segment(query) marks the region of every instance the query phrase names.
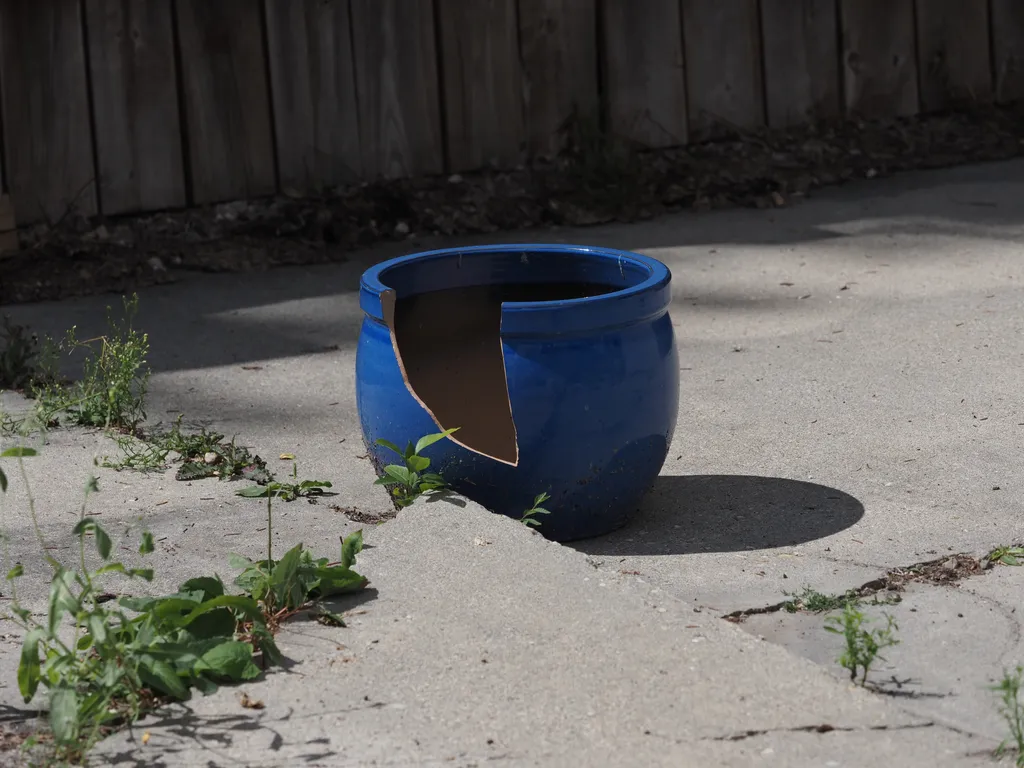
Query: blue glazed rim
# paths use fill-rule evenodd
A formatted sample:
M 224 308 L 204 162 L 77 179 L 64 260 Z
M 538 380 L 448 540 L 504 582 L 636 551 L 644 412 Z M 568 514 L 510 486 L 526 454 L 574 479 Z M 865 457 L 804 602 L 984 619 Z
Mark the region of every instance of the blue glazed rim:
M 595 296 L 553 301 L 507 302 L 502 304 L 501 336 L 538 336 L 561 335 L 628 325 L 652 320 L 667 312 L 671 297 L 671 271 L 659 260 L 632 252 L 591 246 L 556 244 L 499 244 L 435 250 L 410 254 L 385 261 L 366 270 L 362 275 L 360 287 L 360 307 L 366 315 L 381 323 L 385 322 L 381 294 L 397 291 L 396 287 L 388 284 L 388 273 L 410 265 L 435 261 L 462 270 L 465 257 L 487 254 L 499 254 L 522 258 L 524 265 L 532 254 L 555 254 L 575 256 L 612 279 L 603 281 L 607 284 L 622 284 L 617 290 Z M 501 282 L 488 278 L 486 271 L 477 270 L 478 280 L 467 277 L 461 286 Z M 441 282 L 431 285 L 430 272 L 415 293 L 453 286 Z M 441 275 L 442 269 L 436 269 L 433 274 Z

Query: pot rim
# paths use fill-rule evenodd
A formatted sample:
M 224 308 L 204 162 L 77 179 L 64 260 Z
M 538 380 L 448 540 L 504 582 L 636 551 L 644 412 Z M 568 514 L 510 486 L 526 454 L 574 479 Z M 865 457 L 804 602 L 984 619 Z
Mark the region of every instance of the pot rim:
M 409 254 L 387 260 L 371 267 L 363 273 L 360 285 L 360 306 L 366 315 L 380 322 L 385 322 L 381 295 L 395 290 L 385 283 L 388 271 L 416 262 L 425 262 L 479 254 L 531 254 L 549 253 L 576 254 L 594 259 L 614 260 L 620 271 L 625 262 L 646 272 L 646 277 L 636 284 L 595 296 L 550 301 L 502 302 L 501 336 L 560 335 L 627 325 L 652 320 L 666 312 L 671 298 L 671 273 L 667 266 L 657 259 L 628 251 L 592 246 L 565 244 L 527 244 L 509 243 L 434 250 Z

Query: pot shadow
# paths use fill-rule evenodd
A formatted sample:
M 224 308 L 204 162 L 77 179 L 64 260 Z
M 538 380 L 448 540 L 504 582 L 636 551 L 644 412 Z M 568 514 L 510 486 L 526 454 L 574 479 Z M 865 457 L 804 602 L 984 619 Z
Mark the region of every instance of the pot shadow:
M 572 548 L 594 555 L 669 555 L 715 552 L 731 552 L 791 546 L 827 537 L 854 525 L 864 515 L 864 507 L 856 498 L 840 490 L 813 483 L 772 477 L 729 475 L 694 475 L 690 476 L 659 476 L 634 516 L 623 528 L 601 537 L 572 543 Z

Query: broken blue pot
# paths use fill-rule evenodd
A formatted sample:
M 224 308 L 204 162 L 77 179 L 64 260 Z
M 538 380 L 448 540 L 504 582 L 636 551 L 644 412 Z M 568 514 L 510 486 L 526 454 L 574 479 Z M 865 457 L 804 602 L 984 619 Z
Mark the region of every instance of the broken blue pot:
M 552 540 L 565 541 L 602 535 L 626 523 L 659 473 L 674 432 L 678 406 L 678 361 L 670 315 L 670 271 L 660 261 L 630 252 L 571 245 L 500 245 L 423 252 L 386 261 L 367 270 L 361 280 L 360 305 L 365 314 L 358 346 L 356 372 L 357 405 L 368 453 L 378 470 L 401 459 L 376 443 L 382 438 L 403 447 L 428 434 L 457 427 L 458 431 L 423 451 L 455 491 L 496 512 L 519 519 L 541 492 L 551 495 L 538 530 Z

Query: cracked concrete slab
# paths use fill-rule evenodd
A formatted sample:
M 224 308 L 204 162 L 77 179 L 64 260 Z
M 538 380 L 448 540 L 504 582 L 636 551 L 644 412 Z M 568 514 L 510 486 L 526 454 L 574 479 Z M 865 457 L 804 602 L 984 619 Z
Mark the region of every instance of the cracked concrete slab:
M 359 560 L 375 589 L 345 630 L 292 624 L 281 638 L 294 665 L 244 689 L 268 703 L 261 713 L 240 708 L 233 689 L 193 701 L 188 710 L 146 723 L 153 737 L 143 751 L 139 728 L 102 745 L 108 759 L 147 764 L 469 765 L 493 760 L 514 765 L 858 765 L 887 759 L 905 765 L 984 765 L 1003 732 L 984 687 L 1019 655 L 1020 569 L 1003 569 L 950 588 L 912 587 L 899 607 L 903 644 L 890 651 L 887 673 L 957 695 L 941 699 L 880 696 L 850 687 L 805 615 L 776 630 L 779 643 L 765 642 L 718 617 L 733 610 L 772 604 L 806 585 L 831 593 L 858 586 L 891 567 L 1024 540 L 1019 456 L 1024 445 L 1024 394 L 1018 384 L 1024 340 L 1021 246 L 1024 242 L 1024 162 L 907 175 L 830 191 L 792 208 L 669 217 L 639 225 L 501 235 L 502 240 L 582 242 L 643 251 L 671 266 L 682 379 L 679 427 L 663 473 L 632 524 L 610 536 L 562 547 L 479 511 L 426 506 L 365 530 L 369 548 Z M 278 505 L 275 540 L 329 553 L 354 525 L 332 503 L 373 514 L 388 508 L 363 455 L 354 402 L 354 349 L 361 317 L 356 294 L 360 272 L 375 259 L 452 242 L 419 241 L 357 254 L 348 263 L 246 275 L 199 276 L 142 292 L 138 323 L 152 338 L 151 422 L 185 416 L 237 437 L 275 465 L 279 453 L 297 453 L 300 474 L 334 481 L 337 498 Z M 89 505 L 128 548 L 142 525 L 158 534 L 156 590 L 224 566 L 228 551 L 258 555 L 265 536 L 260 504 L 234 496 L 235 484 L 96 470 L 91 460 L 114 449 L 100 434 L 71 430 L 52 433 L 41 457 L 27 463 L 48 545 L 63 560 L 86 475 L 98 471 L 102 490 Z M 16 320 L 53 335 L 76 323 L 83 338 L 102 332 L 108 296 L 7 309 Z M 13 557 L 26 564 L 25 600 L 37 610 L 46 591 L 19 482 L 13 482 L 3 512 Z M 5 621 L 0 665 L 11 682 L 18 648 Z M 17 692 L 9 681 L 0 700 L 14 706 Z M 24 406 L 5 393 L 4 408 Z

